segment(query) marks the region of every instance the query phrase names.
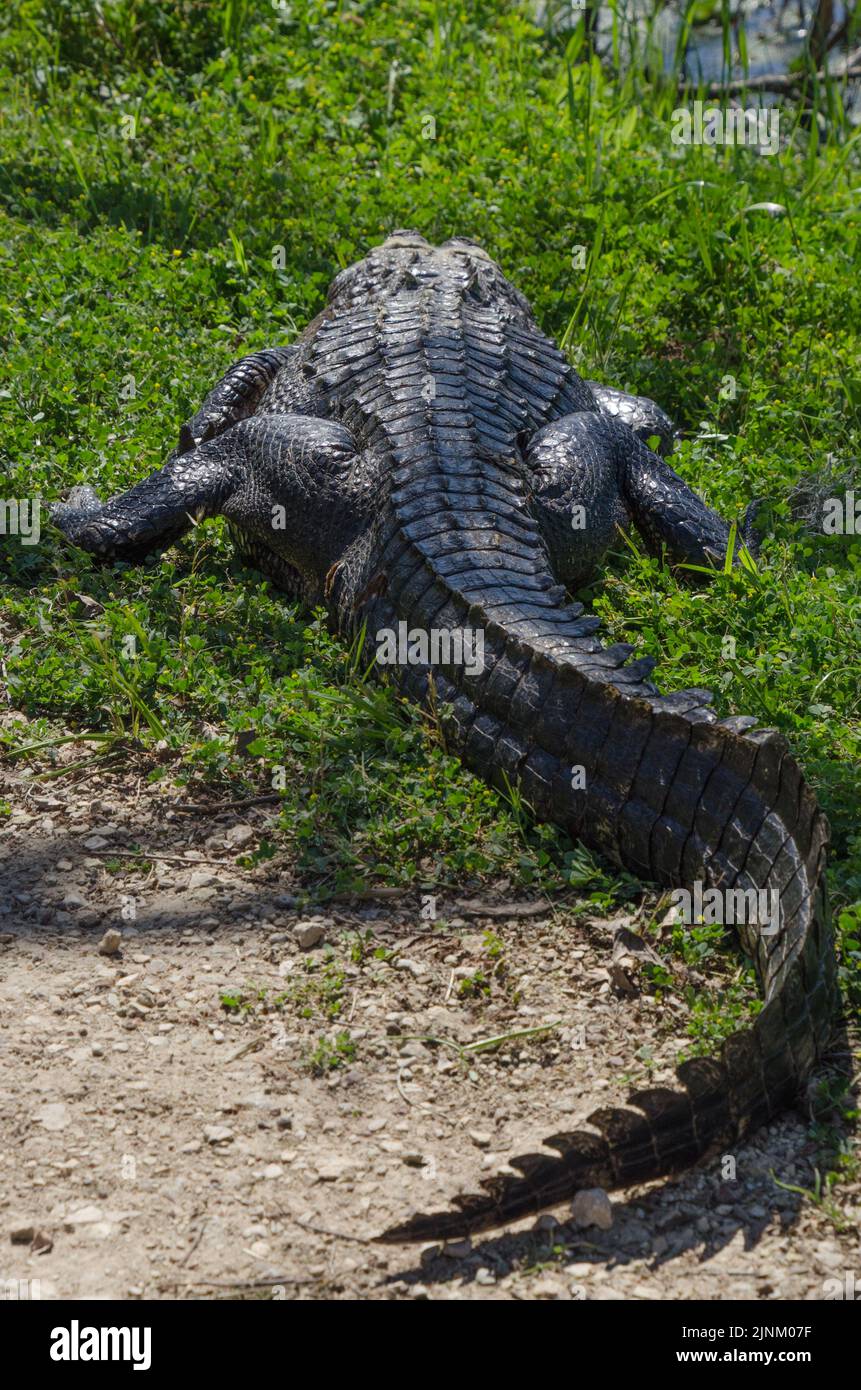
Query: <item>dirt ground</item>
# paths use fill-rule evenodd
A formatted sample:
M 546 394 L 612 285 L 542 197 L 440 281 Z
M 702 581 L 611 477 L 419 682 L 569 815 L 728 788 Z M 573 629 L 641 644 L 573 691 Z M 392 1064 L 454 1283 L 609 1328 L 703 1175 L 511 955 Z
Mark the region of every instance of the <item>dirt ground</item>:
M 844 1220 L 776 1182 L 808 1188 L 815 1151 L 804 1116 L 791 1112 L 737 1150 L 734 1179 L 717 1158 L 678 1179 L 612 1195 L 611 1228 L 574 1224 L 569 1207 L 470 1243 L 431 1247 L 377 1246 L 370 1238 L 418 1209 L 438 1209 L 501 1165 L 646 1080 L 667 1081 L 685 1041 L 683 1005 L 658 1004 L 636 986 L 620 989 L 611 956 L 619 923 L 591 921 L 541 900 L 515 902 L 501 883 L 479 903 L 452 893 L 437 897 L 435 921 L 423 920 L 418 894 L 302 909 L 287 864 L 277 858 L 247 870 L 236 862 L 260 841 L 271 807 L 183 810 L 182 791 L 144 785 L 127 770 L 124 776 L 36 782 L 9 776 L 5 793 L 15 808 L 0 841 L 0 1251 L 0 1280 L 8 1297 L 77 1298 L 822 1299 L 861 1282 L 861 1188 L 841 1185 Z M 115 955 L 98 951 L 108 928 L 122 935 Z M 474 1045 L 503 1034 L 526 1034 L 489 1049 Z

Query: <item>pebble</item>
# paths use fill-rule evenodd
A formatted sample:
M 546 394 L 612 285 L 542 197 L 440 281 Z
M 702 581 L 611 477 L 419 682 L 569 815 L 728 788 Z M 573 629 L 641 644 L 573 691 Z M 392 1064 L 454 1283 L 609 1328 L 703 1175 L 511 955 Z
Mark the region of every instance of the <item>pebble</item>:
M 55 1102 L 44 1105 L 36 1113 L 35 1119 L 48 1131 L 58 1131 L 66 1128 L 69 1122 L 67 1107 L 64 1102 Z
M 121 932 L 113 928 L 109 928 L 105 932 L 98 946 L 98 953 L 105 956 L 114 956 L 120 949 L 122 941 L 122 936 Z
M 193 892 L 208 887 L 218 881 L 215 873 L 208 869 L 199 869 L 192 872 L 189 879 L 188 886 L 188 891 Z
M 319 943 L 325 937 L 325 928 L 322 923 L 313 921 L 301 921 L 293 927 L 292 932 L 293 938 L 301 950 L 309 950 Z
M 422 962 L 414 960 L 408 958 L 400 957 L 392 963 L 395 969 L 408 972 L 415 978 L 419 978 L 429 973 L 429 967 Z
M 232 1130 L 225 1126 L 219 1125 L 208 1125 L 204 1127 L 204 1137 L 209 1144 L 214 1145 L 225 1144 L 233 1141 L 234 1137 Z
M 343 1157 L 334 1156 L 319 1161 L 316 1168 L 318 1180 L 325 1182 L 329 1181 L 334 1182 L 340 1178 L 353 1176 L 355 1169 L 353 1160 Z
M 102 1222 L 104 1213 L 98 1206 L 92 1204 L 75 1209 L 66 1216 L 64 1224 L 67 1231 L 74 1231 L 75 1226 L 84 1225 L 92 1225 Z
M 553 1232 L 559 1227 L 559 1223 L 556 1217 L 549 1213 L 544 1213 L 537 1218 L 532 1229 L 538 1232 Z
M 595 1226 L 603 1230 L 609 1230 L 613 1224 L 613 1213 L 612 1204 L 606 1192 L 600 1188 L 579 1190 L 572 1203 L 571 1208 L 572 1219 L 576 1225 L 583 1227 Z
M 238 848 L 250 842 L 254 837 L 254 830 L 250 825 L 244 824 L 238 824 L 229 828 L 225 835 L 225 840 L 228 845 L 234 848 Z
M 449 1241 L 445 1242 L 440 1253 L 448 1258 L 457 1259 L 465 1258 L 471 1254 L 472 1250 L 472 1243 L 469 1237 L 462 1239 Z

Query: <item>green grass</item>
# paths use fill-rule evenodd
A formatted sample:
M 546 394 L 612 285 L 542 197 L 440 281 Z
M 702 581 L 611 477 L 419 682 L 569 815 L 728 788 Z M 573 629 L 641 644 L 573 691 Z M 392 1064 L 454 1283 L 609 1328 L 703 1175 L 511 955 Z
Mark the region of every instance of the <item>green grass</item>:
M 581 30 L 549 36 L 520 4 L 339 3 L 226 0 L 211 5 L 123 0 L 96 9 L 82 0 L 25 0 L 0 15 L 0 270 L 6 290 L 0 310 L 2 495 L 51 499 L 76 481 L 119 491 L 163 462 L 181 423 L 234 358 L 267 344 L 289 341 L 320 308 L 331 276 L 397 226 L 414 226 L 430 238 L 473 235 L 497 258 L 584 373 L 656 397 L 688 431 L 677 468 L 730 520 L 762 496 L 766 533 L 759 565 L 696 586 L 624 544 L 587 593 L 611 637 L 658 655 L 661 688 L 702 683 L 716 689 L 721 710 L 751 713 L 787 732 L 833 824 L 831 884 L 842 939 L 841 978 L 856 1003 L 861 999 L 859 773 L 861 537 L 811 535 L 793 518 L 792 489 L 830 466 L 842 477 L 858 456 L 861 401 L 858 196 L 860 134 L 845 118 L 836 84 L 813 91 L 814 117 L 790 103 L 781 107 L 782 152 L 772 159 L 740 147 L 672 146 L 669 135 L 677 88 L 642 57 L 619 78 L 587 58 Z M 239 794 L 284 789 L 278 841 L 296 854 L 298 878 L 315 897 L 371 883 L 438 886 L 499 881 L 549 891 L 568 886 L 600 910 L 637 891 L 463 771 L 426 721 L 357 671 L 354 657 L 232 559 L 220 524 L 200 528 L 156 566 L 101 570 L 46 531 L 38 547 L 5 542 L 0 553 L 0 615 L 9 699 L 27 718 L 0 732 L 0 748 L 16 772 L 75 778 L 98 761 L 135 759 L 148 775 Z M 62 738 L 92 736 L 74 769 L 53 762 Z M 783 216 L 748 210 L 761 201 L 782 204 Z
M 347 1030 L 341 1030 L 331 1038 L 322 1035 L 308 1056 L 308 1064 L 312 1073 L 317 1076 L 323 1076 L 347 1063 L 355 1060 L 358 1046 Z
M 327 950 L 322 959 L 307 957 L 302 960 L 303 975 L 275 1000 L 276 1007 L 290 1007 L 297 1011 L 300 1017 L 308 1019 L 318 1016 L 333 1022 L 342 1012 L 346 987 L 345 975 L 333 952 Z

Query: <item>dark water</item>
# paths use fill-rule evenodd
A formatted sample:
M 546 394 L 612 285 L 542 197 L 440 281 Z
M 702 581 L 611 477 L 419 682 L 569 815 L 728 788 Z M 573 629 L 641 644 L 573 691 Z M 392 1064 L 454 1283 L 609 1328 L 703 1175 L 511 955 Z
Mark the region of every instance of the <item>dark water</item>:
M 714 4 L 713 17 L 706 23 L 693 26 L 688 40 L 685 65 L 688 75 L 712 81 L 745 75 L 739 56 L 737 32 L 742 26 L 747 40 L 749 76 L 786 72 L 793 59 L 802 53 L 816 6 L 808 0 L 788 0 L 768 6 L 731 0 L 732 31 L 730 72 L 725 71 L 720 3 Z M 683 2 L 663 6 L 656 15 L 653 0 L 618 0 L 616 12 L 620 33 L 620 55 L 623 65 L 635 44 L 640 53 L 647 49 L 662 60 L 665 71 L 672 70 L 685 7 Z M 573 28 L 582 16 L 576 0 L 536 0 L 536 21 L 550 30 L 561 31 Z M 612 30 L 612 9 L 604 4 L 599 8 L 598 31 L 601 50 L 609 44 Z M 832 29 L 842 23 L 845 13 L 844 5 L 835 2 Z M 846 50 L 839 47 L 832 51 L 831 64 L 836 64 Z M 709 0 L 703 0 L 703 13 L 709 10 Z

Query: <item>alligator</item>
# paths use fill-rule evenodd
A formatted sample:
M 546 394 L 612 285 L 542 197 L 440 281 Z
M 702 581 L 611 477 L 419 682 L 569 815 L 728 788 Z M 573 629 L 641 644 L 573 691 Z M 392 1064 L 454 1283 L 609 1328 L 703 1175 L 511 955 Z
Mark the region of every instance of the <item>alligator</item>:
M 704 504 L 665 461 L 674 439 L 672 423 L 654 402 L 583 380 L 536 323 L 527 301 L 476 242 L 457 236 L 435 248 L 416 232 L 399 231 L 333 280 L 325 307 L 294 344 L 255 353 L 235 363 L 184 427 L 165 466 L 104 505 L 90 487 L 76 487 L 52 516 L 69 541 L 105 559 L 137 561 L 168 546 L 204 517 L 225 516 L 242 557 L 291 595 L 327 609 L 334 630 L 377 657 L 383 633 L 481 635 L 481 661 L 464 660 L 464 643 L 414 648 L 384 669 L 401 693 L 431 709 L 465 763 L 498 787 L 517 790 L 534 812 L 636 876 L 662 885 L 777 894 L 780 915 L 768 930 L 752 914 L 737 927 L 740 946 L 755 966 L 763 1003 L 751 1025 L 726 1038 L 717 1056 L 690 1059 L 677 1068 L 677 1085 L 637 1090 L 625 1106 L 594 1110 L 583 1128 L 554 1135 L 442 1211 L 414 1214 L 378 1238 L 402 1242 L 466 1236 L 557 1206 L 583 1188 L 621 1188 L 677 1172 L 744 1136 L 794 1103 L 827 1051 L 839 998 L 825 883 L 828 824 L 782 735 L 746 717 L 717 718 L 705 688 L 662 694 L 650 678 L 654 662 L 623 643 L 601 645 L 598 620 L 567 596 L 596 572 L 620 528 L 636 527 L 646 548 L 676 565 L 710 567 L 745 558 L 739 534 Z

